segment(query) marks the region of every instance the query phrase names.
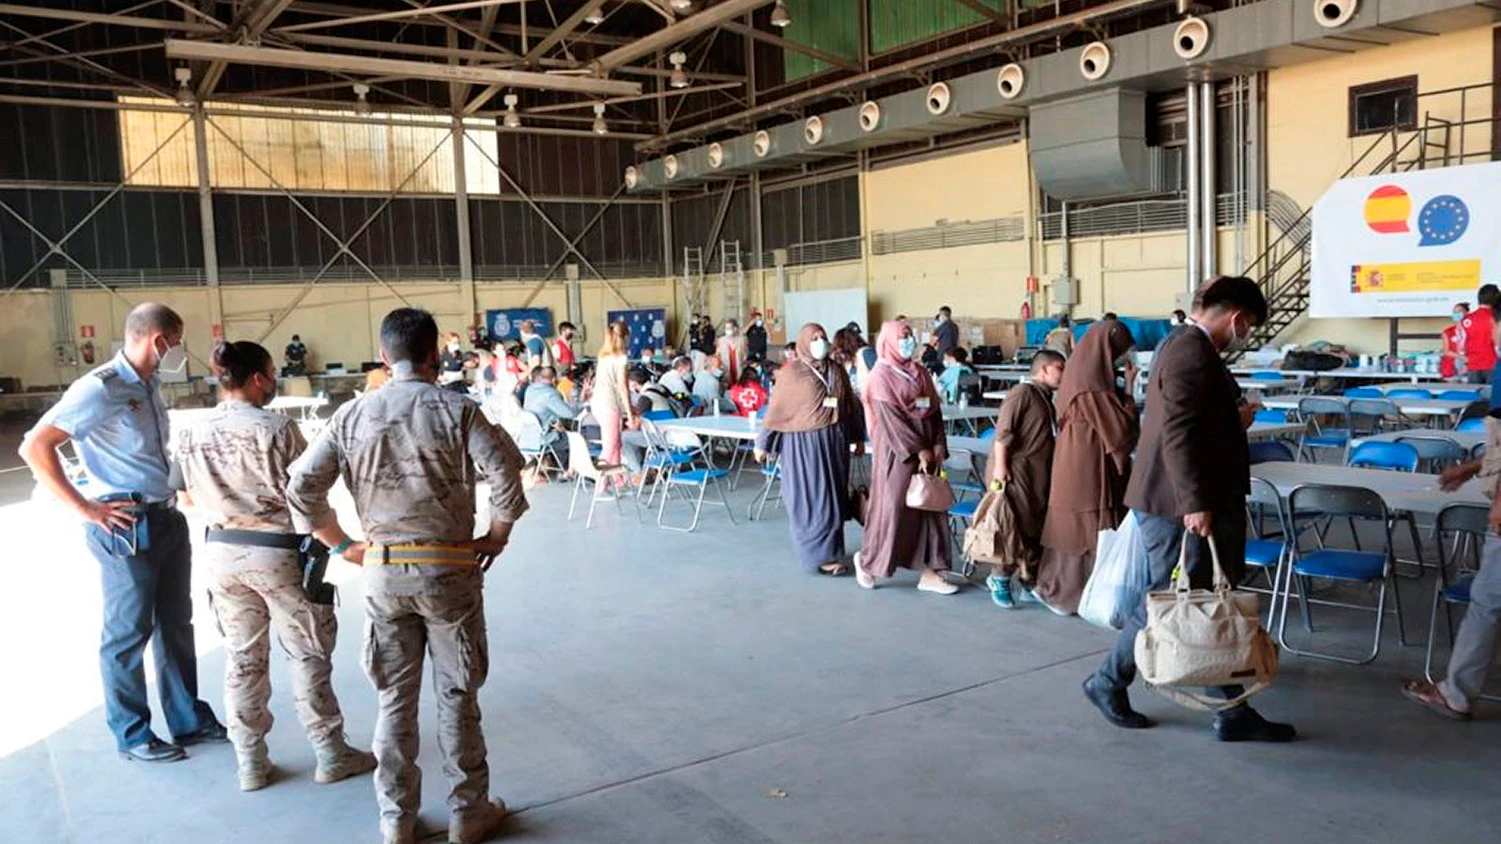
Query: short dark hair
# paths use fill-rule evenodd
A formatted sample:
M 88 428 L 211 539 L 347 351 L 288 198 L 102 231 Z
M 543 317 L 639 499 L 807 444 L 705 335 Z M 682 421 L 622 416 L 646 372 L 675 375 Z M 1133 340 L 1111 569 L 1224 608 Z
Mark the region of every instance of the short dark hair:
M 1455 308 L 1461 308 L 1467 311 L 1469 310 L 1469 306 L 1467 302 L 1459 302 L 1454 305 Z
M 250 341 L 220 343 L 214 350 L 212 356 L 212 367 L 222 387 L 235 390 L 241 389 L 256 374 L 263 374 L 272 368 L 272 356 L 263 346 Z
M 1034 375 L 1047 366 L 1055 364 L 1066 364 L 1066 359 L 1064 355 L 1052 349 L 1040 349 L 1033 357 L 1031 363 L 1031 371 Z
M 1187 314 L 1181 309 L 1176 309 L 1172 312 L 1172 316 L 1180 320 L 1186 320 Z
M 1058 327 L 1065 328 L 1070 327 L 1071 323 L 1071 318 L 1066 314 L 1061 314 L 1058 318 Z
M 566 330 L 577 330 L 575 325 L 567 320 L 559 324 L 558 329 L 559 332 Z
M 1219 276 L 1206 283 L 1198 298 L 1200 306 L 1205 310 L 1238 308 L 1248 313 L 1258 325 L 1265 323 L 1268 317 L 1268 306 L 1265 296 L 1257 283 L 1249 278 L 1237 276 Z
M 294 342 L 300 342 L 300 334 L 293 334 L 290 339 Z
M 787 342 L 784 346 L 785 349 L 795 350 L 798 344 L 794 341 L 790 342 Z
M 1111 320 L 1118 320 L 1118 316 L 1115 312 L 1111 311 L 1106 311 L 1102 316 L 1102 321 Z
M 1488 283 L 1480 287 L 1477 294 L 1477 300 L 1479 304 L 1494 309 L 1501 305 L 1501 289 L 1497 285 Z
M 968 352 L 962 347 L 954 347 L 945 353 L 955 359 L 958 363 L 963 364 L 967 362 L 968 358 Z
M 532 369 L 530 379 L 533 383 L 545 378 L 556 378 L 556 370 L 550 366 L 539 366 Z
M 390 363 L 407 362 L 417 364 L 426 363 L 437 354 L 439 333 L 437 323 L 430 312 L 415 308 L 399 308 L 388 313 L 382 322 L 380 332 L 381 349 Z
M 147 302 L 138 305 L 130 311 L 126 319 L 124 328 L 126 338 L 143 338 L 154 332 L 165 334 L 181 333 L 185 325 L 180 315 L 169 307 L 159 303 Z
M 946 305 L 939 308 L 939 314 L 946 316 L 951 316 L 952 314 L 951 308 Z
M 628 382 L 644 385 L 650 380 L 646 371 L 642 368 L 638 366 L 630 367 L 628 374 Z

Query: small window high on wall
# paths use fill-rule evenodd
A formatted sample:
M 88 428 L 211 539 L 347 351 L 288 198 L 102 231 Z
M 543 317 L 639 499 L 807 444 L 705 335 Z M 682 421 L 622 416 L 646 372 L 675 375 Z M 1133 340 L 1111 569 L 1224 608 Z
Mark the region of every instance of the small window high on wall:
M 1411 130 L 1416 128 L 1418 77 L 1414 75 L 1355 86 L 1349 89 L 1349 136 L 1353 137 L 1390 131 L 1394 128 L 1402 130 Z

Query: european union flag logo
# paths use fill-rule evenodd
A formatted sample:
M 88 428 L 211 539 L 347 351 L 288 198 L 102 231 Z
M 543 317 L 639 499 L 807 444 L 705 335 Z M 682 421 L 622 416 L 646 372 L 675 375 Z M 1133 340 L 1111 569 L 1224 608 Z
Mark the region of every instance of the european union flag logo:
M 1465 203 L 1454 195 L 1441 195 L 1429 201 L 1423 208 L 1419 216 L 1420 246 L 1448 245 L 1457 241 L 1466 233 L 1470 220 L 1470 213 Z

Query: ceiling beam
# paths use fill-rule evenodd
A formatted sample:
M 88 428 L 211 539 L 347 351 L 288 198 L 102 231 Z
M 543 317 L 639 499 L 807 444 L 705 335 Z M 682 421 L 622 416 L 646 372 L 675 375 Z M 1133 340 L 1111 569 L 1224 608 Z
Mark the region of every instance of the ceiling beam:
M 663 16 L 665 20 L 671 23 L 676 21 L 677 17 L 675 12 L 666 0 L 639 0 L 642 4 L 647 6 L 657 13 Z
M 734 22 L 726 22 L 720 26 L 727 31 L 758 41 L 813 57 L 832 66 L 851 71 L 862 71 L 861 65 L 849 59 L 832 54 L 808 45 L 801 44 L 785 37 L 776 35 Z
M 438 16 L 451 12 L 490 7 L 503 4 L 516 4 L 528 2 L 528 0 L 461 0 L 457 2 L 435 6 L 421 6 L 414 8 L 379 12 L 361 15 L 335 18 L 329 20 L 308 22 L 279 28 L 280 32 L 287 33 L 338 26 L 429 16 Z
M 601 6 L 604 0 L 591 0 L 584 4 L 549 33 L 528 52 L 525 57 L 527 63 L 534 65 L 554 47 L 576 30 L 585 22 L 585 18 Z
M 724 0 L 724 1 L 616 49 L 596 59 L 593 64 L 605 72 L 678 43 L 692 36 L 723 24 L 755 9 L 769 4 L 773 0 Z
M 26 17 L 46 18 L 84 23 L 99 23 L 137 28 L 207 34 L 217 34 L 221 29 L 209 24 L 140 16 L 91 12 L 0 3 L 0 14 L 9 14 Z
M 294 0 L 259 0 L 255 4 L 249 7 L 243 15 L 230 29 L 242 41 L 254 42 Z M 227 66 L 227 62 L 217 61 L 209 64 L 200 76 L 196 91 L 200 102 L 206 100 L 213 92 L 221 80 Z
M 988 6 L 980 0 L 952 0 L 952 1 L 968 8 L 986 18 L 995 21 L 1002 21 L 1006 20 L 1005 15 L 1000 11 Z
M 168 39 L 165 43 L 168 58 L 215 60 L 327 72 L 396 76 L 447 82 L 464 82 L 610 96 L 630 96 L 642 93 L 641 83 L 521 71 L 352 55 Z
M 741 87 L 741 83 L 719 83 L 710 85 L 646 93 L 638 96 L 613 98 L 600 101 L 591 100 L 540 106 L 524 109 L 525 114 L 545 114 L 590 108 L 598 101 L 606 105 L 616 105 L 642 101 L 670 98 Z
M 445 46 L 386 41 L 308 33 L 292 33 L 285 36 L 287 41 L 299 44 L 343 48 L 438 58 L 454 57 L 505 65 L 518 63 L 518 58 L 512 55 L 503 55 L 491 51 L 465 48 L 451 49 Z

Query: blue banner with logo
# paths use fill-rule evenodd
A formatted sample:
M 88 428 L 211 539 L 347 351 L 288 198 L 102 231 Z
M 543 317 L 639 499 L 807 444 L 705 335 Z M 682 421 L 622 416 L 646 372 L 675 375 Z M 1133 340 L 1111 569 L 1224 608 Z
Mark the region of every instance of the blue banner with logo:
M 633 360 L 639 357 L 643 348 L 651 348 L 659 352 L 667 342 L 666 329 L 666 308 L 644 308 L 640 309 L 611 311 L 607 312 L 607 324 L 624 321 L 629 331 L 628 356 Z
M 491 340 L 497 342 L 519 340 L 519 328 L 522 321 L 531 320 L 536 324 L 535 333 L 545 338 L 551 338 L 555 333 L 550 309 L 544 308 L 489 309 L 486 313 L 486 323 Z

